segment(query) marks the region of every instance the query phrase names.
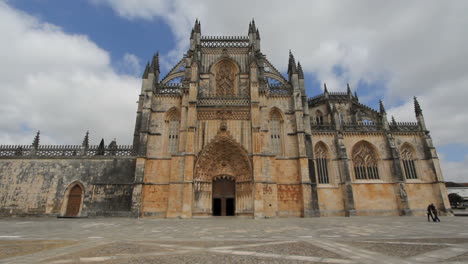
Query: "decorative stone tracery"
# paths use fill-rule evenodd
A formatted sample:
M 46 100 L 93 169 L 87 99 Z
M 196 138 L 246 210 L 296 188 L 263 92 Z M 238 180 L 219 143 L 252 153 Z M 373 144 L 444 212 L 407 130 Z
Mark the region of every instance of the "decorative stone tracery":
M 353 149 L 353 156 L 352 154 L 353 159 L 355 175 L 356 179 L 379 179 L 379 175 L 377 165 L 377 158 L 374 150 L 370 143 L 364 141 L 360 141 L 362 142 L 357 143 Z
M 249 159 L 247 151 L 229 135 L 229 132 L 220 130 L 218 134 L 202 151 L 199 155 L 195 166 L 194 189 L 194 203 L 193 214 L 210 215 L 212 210 L 212 185 L 214 180 L 220 178 L 225 178 L 234 179 L 236 186 L 236 214 L 245 214 L 252 213 L 253 209 L 253 181 L 251 160 Z

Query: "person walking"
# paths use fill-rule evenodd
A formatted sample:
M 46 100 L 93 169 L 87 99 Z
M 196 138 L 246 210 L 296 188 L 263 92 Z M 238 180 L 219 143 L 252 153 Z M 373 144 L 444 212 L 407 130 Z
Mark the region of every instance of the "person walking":
M 432 215 L 433 215 L 432 217 L 434 222 L 440 222 L 440 219 L 438 217 L 438 212 L 436 208 L 433 203 L 430 204 Z
M 432 206 L 430 206 L 434 204 L 430 203 L 432 204 L 428 205 L 427 210 L 427 220 L 429 223 L 431 218 L 434 222 L 435 222 L 432 212 Z

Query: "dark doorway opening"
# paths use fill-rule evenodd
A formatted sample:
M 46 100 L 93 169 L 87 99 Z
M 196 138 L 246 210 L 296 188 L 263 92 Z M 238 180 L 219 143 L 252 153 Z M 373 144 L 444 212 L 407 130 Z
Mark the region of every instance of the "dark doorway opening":
M 65 217 L 77 217 L 79 213 L 81 205 L 82 199 L 82 189 L 79 185 L 75 185 L 70 191 L 69 194 Z
M 213 182 L 213 190 L 212 194 L 213 200 L 213 205 L 212 210 L 213 216 L 235 216 L 235 181 L 230 177 L 223 176 L 222 178 L 215 179 Z
M 216 216 L 220 216 L 222 215 L 221 211 L 222 205 L 222 200 L 219 198 L 214 198 L 213 201 L 213 215 Z
M 235 214 L 235 199 L 233 198 L 226 198 L 226 216 L 234 216 Z

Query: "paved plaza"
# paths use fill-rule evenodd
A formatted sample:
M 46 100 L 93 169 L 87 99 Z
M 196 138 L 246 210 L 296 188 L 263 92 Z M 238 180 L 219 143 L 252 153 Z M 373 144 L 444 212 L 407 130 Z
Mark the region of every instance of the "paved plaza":
M 274 219 L 265 219 L 261 220 L 222 217 L 207 219 L 173 219 L 90 218 L 74 219 L 40 218 L 0 218 L 0 263 L 254 263 L 454 263 L 468 263 L 468 217 L 443 217 L 441 223 L 428 223 L 424 217 L 353 217 Z

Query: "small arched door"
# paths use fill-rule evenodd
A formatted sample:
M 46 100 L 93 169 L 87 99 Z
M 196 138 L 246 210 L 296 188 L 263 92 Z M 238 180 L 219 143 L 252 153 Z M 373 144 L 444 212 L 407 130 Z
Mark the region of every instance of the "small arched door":
M 70 217 L 74 217 L 78 216 L 80 210 L 82 199 L 82 188 L 77 184 L 73 186 L 69 193 L 68 197 L 68 201 L 65 216 Z

